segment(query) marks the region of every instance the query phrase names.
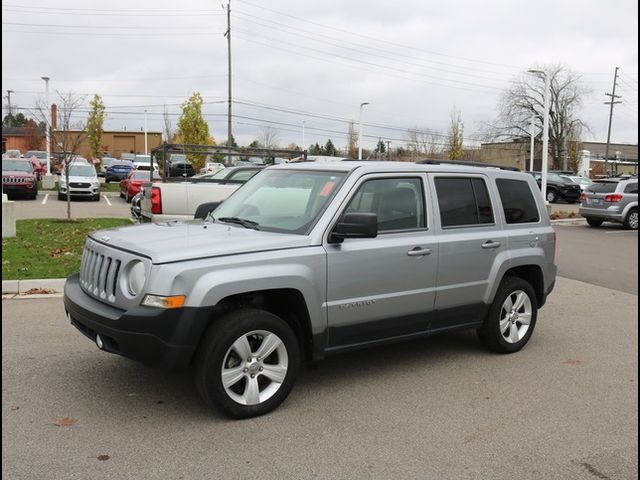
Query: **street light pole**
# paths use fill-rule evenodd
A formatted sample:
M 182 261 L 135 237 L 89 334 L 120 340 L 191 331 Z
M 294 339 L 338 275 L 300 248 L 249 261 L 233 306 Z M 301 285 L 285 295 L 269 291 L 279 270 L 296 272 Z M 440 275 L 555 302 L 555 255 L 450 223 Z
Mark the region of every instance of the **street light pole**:
M 534 169 L 534 154 L 535 142 L 534 138 L 535 130 L 535 113 L 531 118 L 531 125 L 530 134 L 531 138 L 530 143 L 530 158 L 529 171 L 533 171 Z
M 369 104 L 369 102 L 362 102 L 360 105 L 359 121 L 359 125 L 358 146 L 359 144 L 358 151 L 358 159 L 361 160 L 362 158 L 362 117 L 363 107 Z
M 547 191 L 548 152 L 548 137 L 549 119 L 550 97 L 550 86 L 551 78 L 549 74 L 540 70 L 528 70 L 529 73 L 537 74 L 543 76 L 544 80 L 544 100 L 543 123 L 543 136 L 542 155 L 541 178 L 541 190 L 545 203 L 548 203 L 546 195 Z
M 45 138 L 46 144 L 47 162 L 46 166 L 47 170 L 47 175 L 51 175 L 51 165 L 50 161 L 51 153 L 51 147 L 50 134 L 51 126 L 53 121 L 51 117 L 51 107 L 49 97 L 49 82 L 50 78 L 46 76 L 41 77 L 45 82 L 45 95 L 46 109 L 44 113 L 45 117 L 49 121 L 45 121 Z

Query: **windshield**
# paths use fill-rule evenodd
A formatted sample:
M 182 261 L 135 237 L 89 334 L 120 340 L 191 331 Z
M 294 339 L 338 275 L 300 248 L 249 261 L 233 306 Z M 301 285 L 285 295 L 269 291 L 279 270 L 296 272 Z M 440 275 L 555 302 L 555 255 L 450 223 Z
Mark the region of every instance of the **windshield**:
M 226 178 L 226 176 L 231 174 L 232 172 L 236 170 L 228 169 L 222 169 L 213 174 L 206 174 L 205 178 L 212 178 L 217 179 Z
M 17 171 L 32 172 L 32 166 L 30 162 L 17 160 L 2 160 L 2 171 Z
M 25 156 L 28 157 L 35 157 L 39 159 L 46 159 L 47 157 L 47 153 L 43 151 L 28 151 Z
M 94 167 L 90 165 L 80 164 L 82 165 L 75 165 L 71 164 L 69 168 L 69 175 L 74 176 L 91 177 L 96 176 L 96 172 Z M 64 176 L 64 169 L 63 172 Z
M 254 222 L 257 229 L 276 232 L 300 234 L 306 234 L 315 222 L 337 190 L 345 175 L 337 172 L 317 172 L 282 170 L 265 170 L 256 175 L 215 210 L 216 221 L 239 219 Z

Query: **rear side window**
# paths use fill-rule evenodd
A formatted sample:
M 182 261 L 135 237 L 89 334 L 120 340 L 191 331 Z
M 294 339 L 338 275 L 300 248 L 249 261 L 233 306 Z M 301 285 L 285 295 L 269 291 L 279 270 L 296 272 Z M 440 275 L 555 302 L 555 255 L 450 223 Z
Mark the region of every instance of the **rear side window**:
M 631 183 L 627 185 L 624 190 L 624 193 L 637 194 L 638 192 L 638 184 L 636 183 Z
M 493 211 L 485 182 L 479 178 L 454 178 L 436 177 L 435 182 L 442 227 L 470 226 L 494 223 Z
M 586 191 L 594 193 L 614 193 L 618 184 L 617 182 L 595 182 L 588 186 Z
M 507 224 L 530 223 L 539 222 L 539 215 L 535 200 L 530 187 L 526 181 L 507 179 L 497 179 L 496 182 Z

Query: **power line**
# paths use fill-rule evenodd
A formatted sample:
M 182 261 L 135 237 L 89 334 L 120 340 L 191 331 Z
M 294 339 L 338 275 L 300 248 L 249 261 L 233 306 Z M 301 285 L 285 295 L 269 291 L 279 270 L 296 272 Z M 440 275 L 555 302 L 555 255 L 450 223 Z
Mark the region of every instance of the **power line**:
M 11 22 L 2 22 L 2 25 L 22 26 L 33 27 L 43 27 L 66 28 L 89 29 L 107 29 L 111 30 L 118 29 L 143 30 L 163 29 L 178 30 L 209 29 L 210 27 L 206 25 L 192 26 L 172 26 L 168 25 L 162 26 L 133 26 L 111 25 L 79 25 L 47 24 L 33 23 Z
M 203 9 L 161 9 L 157 8 L 145 9 L 107 9 L 85 8 L 59 7 L 30 6 L 19 4 L 4 4 L 3 7 L 30 9 L 51 10 L 60 10 L 94 12 L 142 12 L 146 13 L 151 12 L 192 12 L 196 13 L 219 12 L 219 10 Z
M 220 16 L 223 14 L 217 13 L 206 13 L 202 12 L 198 13 L 123 13 L 86 12 L 64 11 L 66 9 L 56 9 L 56 11 L 40 10 L 30 10 L 16 9 L 24 7 L 6 8 L 3 5 L 2 10 L 8 12 L 32 15 L 32 14 L 45 15 L 68 16 L 94 16 L 98 15 L 101 17 L 156 17 L 192 17 L 215 16 Z

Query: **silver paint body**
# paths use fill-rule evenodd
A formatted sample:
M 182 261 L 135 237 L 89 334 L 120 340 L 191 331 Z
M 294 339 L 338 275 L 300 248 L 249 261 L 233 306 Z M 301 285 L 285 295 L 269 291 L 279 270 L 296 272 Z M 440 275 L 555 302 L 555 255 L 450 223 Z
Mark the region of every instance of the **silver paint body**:
M 140 259 L 146 268 L 146 282 L 142 293 L 133 298 L 127 291 L 124 278 L 117 279 L 112 299 L 104 298 L 83 287 L 93 297 L 124 310 L 140 303 L 145 294 L 166 295 L 186 295 L 186 306 L 213 306 L 228 296 L 246 292 L 275 289 L 294 289 L 301 293 L 306 303 L 314 337 L 334 327 L 356 326 L 361 323 L 408 316 L 474 304 L 491 304 L 505 271 L 517 266 L 536 265 L 543 271 L 544 293 L 551 289 L 557 270 L 553 262 L 555 235 L 540 195 L 533 193 L 541 219 L 537 223 L 506 225 L 495 181 L 496 177 L 527 181 L 532 193 L 539 190 L 532 175 L 489 168 L 415 164 L 394 162 L 337 162 L 324 164 L 311 163 L 289 164 L 271 167 L 276 169 L 340 171 L 349 175 L 307 236 L 266 232 L 229 224 L 201 222 L 145 224 L 95 232 L 86 245 L 98 254 L 121 262 L 121 278 L 132 258 Z M 328 242 L 328 236 L 351 197 L 361 183 L 373 177 L 420 177 L 424 186 L 427 223 L 424 229 L 395 233 L 380 233 L 377 238 L 347 239 L 338 244 Z M 437 175 L 479 176 L 486 181 L 494 212 L 495 224 L 442 229 L 434 181 Z M 498 248 L 482 248 L 489 241 L 500 243 Z M 407 255 L 418 246 L 425 255 Z

